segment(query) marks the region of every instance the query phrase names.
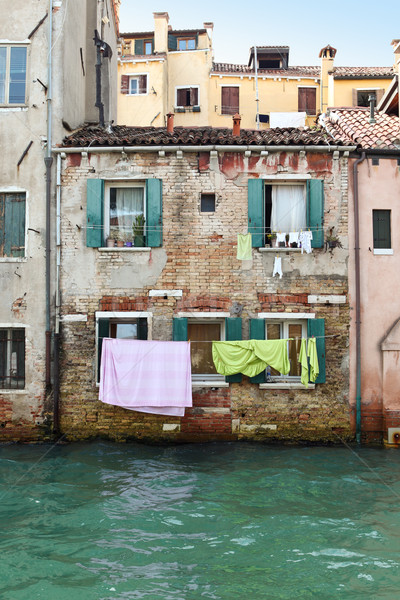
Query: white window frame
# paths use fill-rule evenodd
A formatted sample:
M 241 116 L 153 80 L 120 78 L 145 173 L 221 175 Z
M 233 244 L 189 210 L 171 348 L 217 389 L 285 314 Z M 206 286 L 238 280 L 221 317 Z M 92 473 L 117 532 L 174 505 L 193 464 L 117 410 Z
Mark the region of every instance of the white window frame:
M 145 72 L 141 73 L 129 74 L 129 80 L 128 95 L 131 96 L 145 96 L 149 94 L 149 74 L 148 72 Z M 146 76 L 146 92 L 143 93 L 139 92 L 139 77 L 141 76 Z M 137 80 L 138 89 L 137 93 L 132 93 L 131 90 L 131 81 L 133 80 Z
M 104 209 L 104 242 L 110 234 L 110 188 L 143 188 L 143 213 L 146 220 L 146 216 L 146 182 L 141 180 L 142 181 L 134 180 L 133 181 L 127 180 L 105 180 Z
M 306 218 L 306 222 L 304 226 L 299 229 L 306 229 L 307 225 L 307 184 L 305 179 L 297 179 L 282 181 L 284 180 L 272 179 L 264 179 L 264 186 L 286 186 L 284 187 L 293 186 L 302 186 L 303 188 L 305 207 Z M 266 216 L 264 213 L 264 218 L 265 224 L 264 222 L 265 232 L 270 226 L 270 222 L 268 225 L 266 221 Z M 289 231 L 285 233 L 290 233 Z M 265 188 L 264 191 L 265 194 Z M 265 209 L 265 203 L 264 206 Z
M 175 86 L 175 107 L 178 108 L 193 108 L 193 106 L 200 106 L 200 85 L 197 84 L 193 85 Z M 191 88 L 197 88 L 198 102 L 197 104 L 193 105 L 186 106 L 182 105 L 178 105 L 178 90 L 186 89 L 190 89 Z
M 99 358 L 98 353 L 99 325 L 99 319 L 108 319 L 111 321 L 123 323 L 124 321 L 128 322 L 134 319 L 143 318 L 147 318 L 147 340 L 152 340 L 152 313 L 144 311 L 97 311 L 95 314 L 95 350 L 96 348 L 95 357 L 95 377 L 96 385 L 99 386 L 99 381 L 100 375 L 98 371 Z
M 0 107 L 22 107 L 27 105 L 28 89 L 28 72 L 29 66 L 28 62 L 29 58 L 29 45 L 30 45 L 28 41 L 20 42 L 16 42 L 12 41 L 5 43 L 0 40 L 0 48 L 7 48 L 6 59 L 6 67 L 5 90 L 5 95 L 4 102 L 0 103 Z M 20 103 L 10 103 L 9 100 L 10 76 L 10 71 L 11 49 L 15 47 L 22 47 L 26 48 L 26 59 L 25 82 L 25 95 L 24 102 Z

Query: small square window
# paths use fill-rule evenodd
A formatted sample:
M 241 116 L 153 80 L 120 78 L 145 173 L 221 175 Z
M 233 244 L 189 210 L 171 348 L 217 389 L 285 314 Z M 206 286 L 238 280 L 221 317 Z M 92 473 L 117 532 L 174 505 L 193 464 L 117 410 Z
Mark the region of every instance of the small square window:
M 379 166 L 379 158 L 377 157 L 372 157 L 372 165 L 375 166 Z
M 201 194 L 201 212 L 215 212 L 215 194 Z
M 147 74 L 142 74 L 135 76 L 129 76 L 129 95 L 143 95 L 147 94 L 148 90 L 147 89 L 148 85 Z

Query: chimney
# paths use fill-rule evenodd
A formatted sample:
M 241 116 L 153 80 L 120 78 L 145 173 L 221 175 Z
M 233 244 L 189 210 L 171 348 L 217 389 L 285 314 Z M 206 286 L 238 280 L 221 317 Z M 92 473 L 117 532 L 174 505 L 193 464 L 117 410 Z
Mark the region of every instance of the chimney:
M 168 12 L 153 12 L 154 22 L 154 49 L 155 53 L 166 53 L 168 50 L 168 29 L 169 17 Z
M 167 116 L 167 133 L 173 133 L 174 131 L 174 113 L 168 113 Z
M 376 120 L 374 114 L 375 103 L 376 99 L 376 95 L 373 93 L 372 93 L 368 96 L 368 100 L 370 105 L 370 112 L 369 123 L 371 124 L 375 124 L 376 122 Z
M 320 112 L 322 113 L 326 112 L 328 106 L 334 105 L 333 99 L 329 97 L 329 72 L 333 70 L 334 64 L 334 60 L 337 50 L 328 44 L 328 45 L 320 50 L 319 57 L 321 60 L 320 92 Z
M 212 37 L 214 25 L 213 22 L 204 22 L 203 25 L 204 29 L 206 29 L 208 35 L 209 41 L 209 47 L 212 48 Z
M 237 112 L 233 117 L 233 136 L 238 137 L 240 136 L 240 126 L 241 118 L 239 114 Z

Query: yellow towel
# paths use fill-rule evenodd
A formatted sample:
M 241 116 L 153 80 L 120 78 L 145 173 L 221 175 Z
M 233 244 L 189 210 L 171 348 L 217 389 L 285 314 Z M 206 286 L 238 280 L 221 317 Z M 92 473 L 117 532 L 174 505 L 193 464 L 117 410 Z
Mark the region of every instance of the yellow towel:
M 308 355 L 310 363 L 310 381 L 315 382 L 319 374 L 319 365 L 316 344 L 316 338 L 309 338 L 308 343 Z
M 302 337 L 299 357 L 299 361 L 301 365 L 301 382 L 307 389 L 308 387 L 308 383 L 309 379 L 308 374 L 308 363 L 306 345 L 306 339 Z
M 245 234 L 238 234 L 237 247 L 237 260 L 252 260 L 252 247 L 251 242 L 252 244 L 251 233 Z

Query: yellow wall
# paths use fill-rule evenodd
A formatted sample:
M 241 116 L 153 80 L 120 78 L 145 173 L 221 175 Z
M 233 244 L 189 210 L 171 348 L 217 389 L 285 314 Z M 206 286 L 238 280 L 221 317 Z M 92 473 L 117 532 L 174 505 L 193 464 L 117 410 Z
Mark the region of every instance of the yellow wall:
M 166 88 L 167 72 L 167 62 L 163 59 L 157 60 L 127 61 L 119 64 L 118 75 L 119 92 L 121 89 L 121 75 L 148 74 L 148 93 L 145 95 L 133 95 L 118 93 L 118 124 L 124 125 L 141 126 L 148 126 L 150 125 L 160 127 L 165 126 L 165 119 L 164 121 L 166 100 L 164 92 Z
M 350 107 L 354 105 L 353 100 L 353 89 L 371 89 L 386 90 L 391 82 L 391 79 L 354 79 L 350 80 L 334 79 L 332 75 L 330 75 L 330 82 L 329 107 Z

